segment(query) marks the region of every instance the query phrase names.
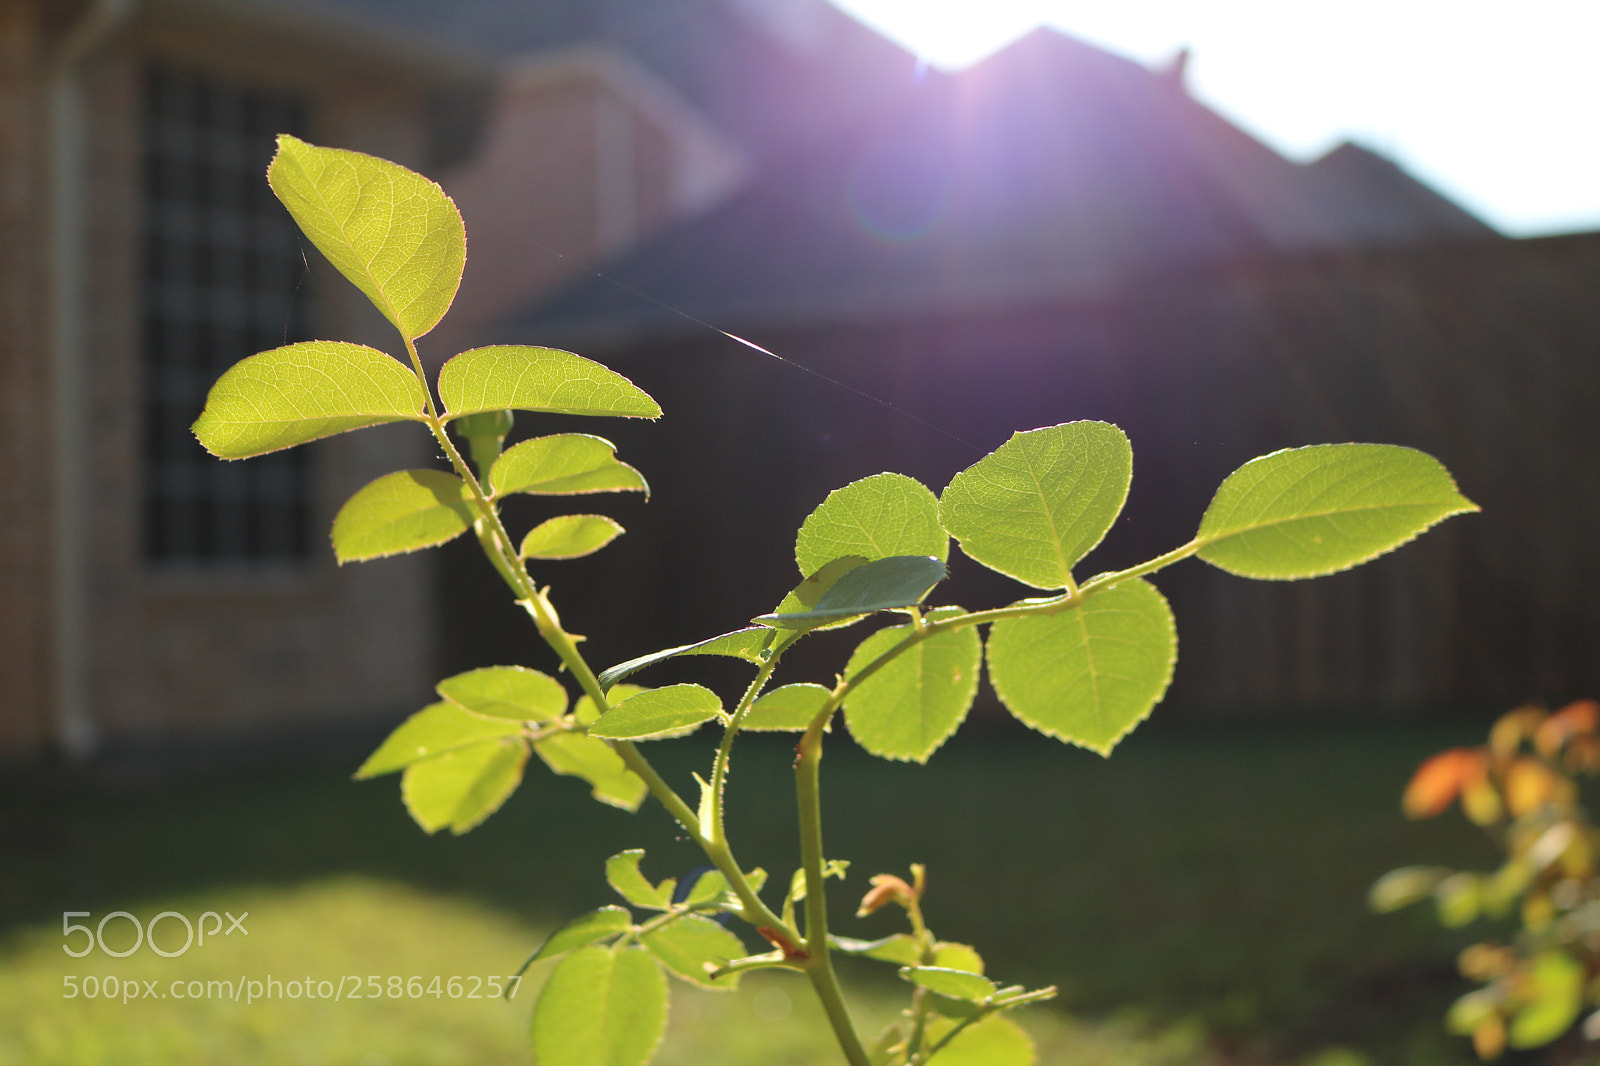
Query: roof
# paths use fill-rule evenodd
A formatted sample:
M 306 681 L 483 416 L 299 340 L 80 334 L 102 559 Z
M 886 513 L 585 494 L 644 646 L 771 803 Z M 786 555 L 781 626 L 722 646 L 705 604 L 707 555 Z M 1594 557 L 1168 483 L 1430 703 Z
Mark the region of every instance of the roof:
M 1172 73 L 1155 72 L 1052 30 L 1040 30 L 984 62 L 954 76 L 928 70 L 893 93 L 859 97 L 854 122 L 774 167 L 719 209 L 656 240 L 594 280 L 523 316 L 523 324 L 593 337 L 609 331 L 656 332 L 687 326 L 683 313 L 729 327 L 875 318 L 1109 296 L 1128 281 L 1152 272 L 1289 252 L 1494 236 L 1495 231 L 1370 152 L 1349 145 L 1308 166 L 1288 161 L 1190 98 Z M 787 123 L 789 112 L 773 112 L 768 122 Z
M 264 4 L 371 25 L 442 49 L 475 54 L 500 63 L 532 53 L 605 43 L 622 51 L 672 87 L 717 126 L 757 156 L 781 154 L 853 121 L 861 95 L 878 95 L 903 82 L 915 58 L 822 0 L 366 0 L 225 0 Z M 849 71 L 849 78 L 822 76 L 828 70 Z M 788 120 L 774 125 L 772 115 L 786 112 Z

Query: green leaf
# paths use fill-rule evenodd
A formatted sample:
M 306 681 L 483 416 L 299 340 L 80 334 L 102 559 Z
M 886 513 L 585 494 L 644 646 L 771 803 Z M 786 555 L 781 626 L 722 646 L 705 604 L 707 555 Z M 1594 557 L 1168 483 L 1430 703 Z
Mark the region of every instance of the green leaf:
M 724 975 L 713 981 L 707 976 L 707 963 L 714 967 L 745 956 L 749 951 L 737 936 L 714 921 L 695 915 L 686 915 L 644 934 L 640 940 L 669 970 L 695 985 L 708 989 L 731 990 L 737 987 L 739 973 Z
M 397 164 L 359 153 L 310 145 L 289 135 L 279 135 L 277 151 L 268 169 L 268 182 L 306 236 L 348 280 L 355 284 L 405 337 L 414 340 L 430 331 L 447 311 L 459 286 L 465 259 L 465 230 L 456 206 L 436 183 Z
M 941 941 L 935 944 L 934 966 L 980 974 L 984 973 L 985 965 L 980 954 L 969 945 Z
M 717 899 L 728 892 L 728 885 L 725 876 L 716 870 L 702 870 L 690 884 L 682 900 L 684 904 L 692 906 L 696 904 L 707 903 Z
M 573 716 L 578 723 L 586 726 L 591 725 L 600 717 L 601 711 L 586 693 L 580 696 L 574 705 Z M 649 690 L 644 687 L 634 684 L 618 684 L 611 687 L 607 694 L 610 707 L 622 701 Z
M 1410 866 L 1389 871 L 1377 880 L 1368 891 L 1368 907 L 1376 913 L 1388 913 L 1422 900 L 1431 896 L 1439 884 L 1451 874 L 1449 869 L 1441 867 Z
M 289 345 L 247 357 L 226 371 L 210 389 L 204 410 L 191 429 L 209 453 L 228 460 L 265 454 L 354 429 L 403 420 L 421 420 L 426 397 L 414 374 L 383 352 L 360 345 L 340 342 L 314 341 Z
M 636 811 L 649 789 L 644 781 L 627 768 L 620 756 L 603 741 L 577 733 L 562 732 L 534 742 L 534 750 L 554 773 L 577 776 L 591 784 L 593 797 L 598 801 L 630 811 Z
M 456 834 L 462 834 L 479 824 L 500 807 L 519 784 L 528 754 L 527 744 L 520 738 L 503 738 L 454 749 L 407 766 L 402 776 L 402 798 L 408 810 L 420 826 L 430 833 L 447 826 Z
M 723 713 L 721 703 L 714 693 L 700 685 L 685 683 L 649 690 L 622 701 L 600 717 L 588 730 L 591 736 L 620 740 L 641 740 L 671 738 L 685 735 L 702 723 Z
M 833 492 L 805 519 L 796 537 L 796 561 L 802 574 L 811 574 L 837 558 L 855 555 L 869 561 L 898 556 L 932 556 L 943 562 L 948 558 L 949 538 L 939 523 L 937 498 L 924 485 L 909 477 L 895 473 L 881 473 L 854 482 Z
M 1005 444 L 953 478 L 940 499 L 939 519 L 970 557 L 994 570 L 1040 589 L 1060 589 L 1070 585 L 1072 567 L 1099 543 L 1121 510 L 1131 481 L 1132 449 L 1119 428 L 1102 422 L 1080 421 L 1015 434 Z
M 810 611 L 827 592 L 847 573 L 865 564 L 867 560 L 858 554 L 834 559 L 807 577 L 786 595 L 772 614 L 777 615 L 801 614 Z M 859 620 L 859 616 L 848 616 L 831 623 L 818 623 L 805 629 L 776 635 L 772 638 L 771 653 L 778 653 L 810 631 L 821 631 L 848 626 Z
M 552 971 L 534 1008 L 531 1024 L 532 1048 L 538 1066 L 644 1066 L 661 1042 L 667 1022 L 667 989 L 665 976 L 652 956 L 640 947 L 610 948 L 594 945 L 574 951 Z
M 764 652 L 773 640 L 773 630 L 763 626 L 753 626 L 691 644 L 658 651 L 609 667 L 598 676 L 602 688 L 609 689 L 619 681 L 645 667 L 682 655 L 714 655 L 738 658 L 759 665 L 765 661 Z
M 997 987 L 993 981 L 979 974 L 939 967 L 915 966 L 906 966 L 899 971 L 902 978 L 944 996 L 978 1003 L 993 994 Z
M 658 404 L 629 380 L 598 363 L 569 352 L 540 347 L 492 346 L 462 352 L 446 362 L 439 373 L 438 390 L 449 419 L 484 411 L 505 409 L 577 415 L 659 418 L 662 412 Z
M 481 479 L 501 453 L 504 442 L 514 425 L 513 411 L 505 410 L 482 412 L 462 418 L 453 428 L 458 435 L 467 440 L 472 459 Z
M 521 558 L 554 560 L 578 558 L 598 551 L 624 532 L 621 525 L 608 517 L 599 515 L 575 514 L 555 517 L 538 525 L 526 535 L 519 550 Z
M 1491 985 L 1468 993 L 1456 1000 L 1446 1014 L 1446 1029 L 1457 1036 L 1470 1036 L 1479 1025 L 1498 1012 L 1504 1001 L 1504 988 Z
M 939 632 L 914 645 L 861 682 L 844 699 L 845 718 L 852 737 L 868 751 L 880 757 L 922 763 L 954 732 L 969 711 L 977 691 L 982 649 L 975 627 Z M 912 633 L 911 627 L 894 627 L 871 634 L 853 653 L 844 673 L 848 679 Z
M 915 966 L 921 962 L 921 948 L 916 938 L 908 934 L 902 933 L 871 941 L 829 935 L 830 947 L 846 954 L 907 966 Z
M 360 489 L 342 506 L 333 523 L 332 542 L 338 563 L 364 561 L 445 544 L 471 527 L 476 514 L 467 484 L 456 475 L 434 470 L 405 470 L 383 476 Z
M 520 723 L 488 720 L 466 712 L 450 702 L 438 702 L 415 713 L 390 734 L 356 772 L 356 779 L 367 779 L 400 770 L 415 762 L 484 740 L 521 734 Z
M 1482 913 L 1483 878 L 1478 875 L 1459 871 L 1438 884 L 1434 892 L 1439 921 L 1448 928 L 1459 928 L 1477 920 Z
M 549 722 L 561 717 L 567 706 L 567 692 L 557 680 L 536 670 L 519 666 L 493 666 L 480 668 L 447 678 L 436 685 L 439 695 L 478 715 L 522 721 Z
M 1549 949 L 1540 952 L 1532 959 L 1527 971 L 1527 994 L 1530 1001 L 1512 1016 L 1507 1032 L 1507 1043 L 1513 1048 L 1524 1049 L 1542 1046 L 1560 1037 L 1575 1023 L 1583 1006 L 1584 966 L 1560 949 Z
M 828 699 L 830 692 L 826 687 L 811 683 L 795 683 L 777 688 L 759 698 L 741 721 L 740 729 L 752 731 L 797 731 L 806 729 Z
M 528 965 L 622 934 L 631 928 L 631 916 L 625 908 L 608 905 L 572 920 L 550 935 L 528 960 Z
M 1093 594 L 1078 607 L 1057 614 L 1000 620 L 991 627 L 987 651 L 991 682 L 1003 703 L 1017 718 L 1038 731 L 1107 755 L 1119 740 L 1148 715 L 1169 684 L 1176 656 L 1176 635 L 1172 613 L 1161 593 L 1145 581 L 1134 579 Z
M 1450 474 L 1437 460 L 1419 451 L 1391 445 L 1341 444 L 1282 450 L 1248 462 L 1223 482 L 1203 517 L 1197 537 L 1200 558 L 1235 575 L 1264 579 L 1293 579 L 1323 575 L 1350 568 L 1403 545 L 1448 516 L 1480 509 L 1460 494 Z
M 1036 1061 L 1036 1050 L 1031 1037 L 1013 1020 L 1003 1015 L 995 1014 L 970 1025 L 957 1034 L 929 1060 L 930 1066 L 1032 1066 Z M 927 1031 L 929 1045 L 939 1042 L 958 1023 L 950 1019 L 937 1018 L 930 1021 Z
M 629 903 L 642 908 L 657 910 L 665 910 L 669 907 L 675 883 L 675 879 L 668 879 L 659 886 L 653 884 L 645 877 L 640 869 L 640 864 L 645 854 L 644 849 L 630 849 L 609 857 L 606 863 L 606 878 L 609 885 Z
M 756 621 L 787 629 L 810 629 L 833 621 L 856 617 L 877 611 L 915 606 L 946 574 L 945 564 L 937 558 L 926 556 L 897 556 L 869 562 L 853 568 L 837 579 L 809 610 L 759 616 Z
M 611 491 L 648 491 L 648 486 L 637 470 L 614 457 L 614 445 L 604 439 L 586 434 L 559 434 L 526 440 L 505 451 L 491 468 L 490 480 L 495 496 L 511 493 L 569 495 Z

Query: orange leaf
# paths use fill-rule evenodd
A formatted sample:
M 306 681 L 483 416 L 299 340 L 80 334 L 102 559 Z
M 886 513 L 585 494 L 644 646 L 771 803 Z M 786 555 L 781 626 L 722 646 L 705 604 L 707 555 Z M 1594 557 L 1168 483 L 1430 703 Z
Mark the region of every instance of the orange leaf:
M 1467 776 L 1474 764 L 1483 762 L 1481 751 L 1457 747 L 1438 754 L 1423 762 L 1409 782 L 1402 797 L 1402 808 L 1408 817 L 1416 819 L 1436 816 L 1448 808 L 1460 792 Z

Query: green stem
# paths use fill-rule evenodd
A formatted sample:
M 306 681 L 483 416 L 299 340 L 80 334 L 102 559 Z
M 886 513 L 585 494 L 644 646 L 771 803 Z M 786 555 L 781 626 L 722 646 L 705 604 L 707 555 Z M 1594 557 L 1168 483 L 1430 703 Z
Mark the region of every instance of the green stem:
M 851 1021 L 837 977 L 832 967 L 829 942 L 820 801 L 820 763 L 822 751 L 822 728 L 827 719 L 819 716 L 806 731 L 799 745 L 795 769 L 803 867 L 806 881 L 805 918 L 806 971 L 844 1054 L 852 1066 L 870 1066 L 869 1060 Z
M 711 840 L 726 844 L 724 809 L 724 795 L 731 754 L 731 749 L 741 723 L 776 667 L 779 657 L 775 653 L 761 667 L 747 688 L 725 726 L 725 730 L 715 758 L 711 780 L 713 821 L 710 831 Z
M 447 432 L 445 419 L 440 418 L 413 341 L 405 337 L 408 354 L 427 399 L 426 423 L 456 472 L 469 487 L 476 507 L 490 534 L 484 550 L 494 549 L 489 559 L 510 581 L 524 606 L 532 616 L 540 634 L 602 714 L 611 707 L 595 673 L 562 626 L 552 605 L 530 576 L 488 493 Z M 676 793 L 632 743 L 620 742 L 611 744 L 627 766 L 645 782 L 649 790 L 675 820 L 696 839 L 742 901 L 747 913 L 766 925 L 792 933 L 761 901 L 723 841 L 708 841 L 695 811 Z

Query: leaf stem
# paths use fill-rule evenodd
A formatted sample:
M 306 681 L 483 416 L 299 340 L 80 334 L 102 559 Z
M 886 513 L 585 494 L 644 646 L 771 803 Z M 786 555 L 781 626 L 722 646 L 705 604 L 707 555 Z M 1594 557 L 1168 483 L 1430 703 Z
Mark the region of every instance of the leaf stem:
M 851 1021 L 831 960 L 829 940 L 820 802 L 820 764 L 822 752 L 822 729 L 827 719 L 819 715 L 807 729 L 798 746 L 795 769 L 803 867 L 806 881 L 805 916 L 806 971 L 844 1054 L 852 1066 L 870 1066 L 870 1062 Z
M 726 844 L 724 812 L 724 793 L 731 755 L 731 749 L 741 723 L 776 667 L 779 657 L 775 653 L 762 665 L 737 704 L 728 721 L 715 758 L 711 780 L 713 823 L 709 830 L 712 840 Z

